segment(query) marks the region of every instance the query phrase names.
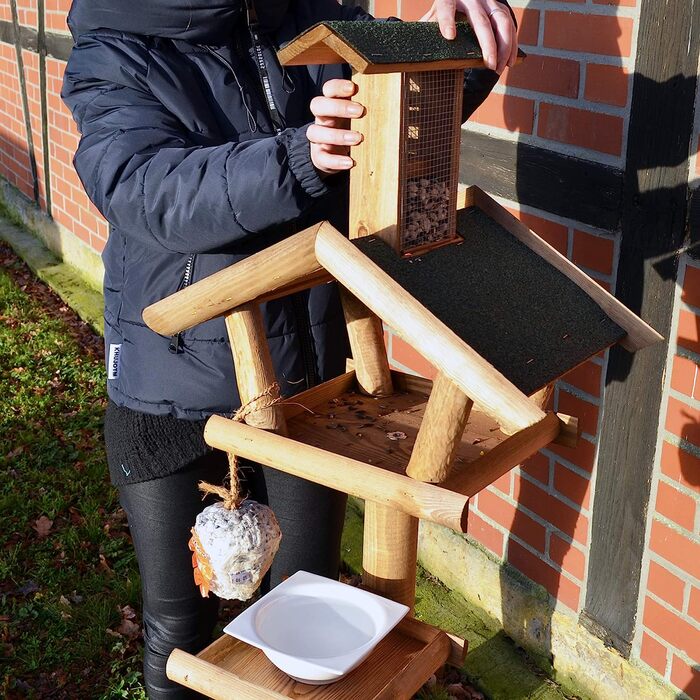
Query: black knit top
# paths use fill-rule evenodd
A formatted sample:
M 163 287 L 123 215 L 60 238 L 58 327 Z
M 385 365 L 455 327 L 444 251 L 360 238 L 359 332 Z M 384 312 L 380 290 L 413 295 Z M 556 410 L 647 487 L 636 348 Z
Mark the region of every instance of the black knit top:
M 174 473 L 210 451 L 203 438 L 205 420 L 194 421 L 179 419 L 169 415 L 153 415 L 118 406 L 110 400 L 106 410 L 104 432 L 108 464 L 112 483 L 117 487 L 127 484 L 146 481 Z

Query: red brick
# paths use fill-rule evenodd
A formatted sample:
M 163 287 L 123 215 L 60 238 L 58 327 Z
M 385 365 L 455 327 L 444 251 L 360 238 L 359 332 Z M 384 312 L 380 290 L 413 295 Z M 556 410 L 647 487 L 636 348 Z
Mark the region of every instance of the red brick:
M 700 319 L 693 313 L 689 311 L 681 309 L 679 314 L 678 335 L 677 341 L 679 345 L 700 354 Z
M 698 656 L 700 652 L 700 630 L 680 618 L 676 614 L 662 606 L 647 596 L 645 604 L 643 619 L 644 625 L 651 631 L 678 649 L 692 656 Z
M 656 503 L 656 511 L 667 518 L 690 532 L 694 530 L 696 507 L 696 501 L 691 497 L 681 492 L 672 486 L 663 482 L 659 482 Z
M 590 505 L 590 493 L 591 485 L 590 480 L 581 476 L 559 463 L 555 463 L 554 468 L 554 487 L 559 493 L 575 503 L 580 504 L 583 508 L 588 509 Z
M 512 488 L 511 483 L 511 472 L 508 472 L 492 482 L 492 486 L 494 487 L 506 495 L 510 496 Z
M 401 4 L 401 18 L 407 21 L 417 21 L 428 12 L 432 5 L 432 0 L 404 0 Z
M 513 7 L 513 11 L 515 15 L 518 27 L 517 37 L 519 44 L 530 45 L 536 45 L 538 42 L 540 15 L 539 11 L 532 9 Z
M 598 416 L 599 412 L 598 407 L 588 401 L 583 400 L 564 390 L 560 390 L 557 411 L 564 414 L 577 417 L 579 422 L 579 427 L 582 432 L 593 435 L 597 434 L 598 424 Z
M 573 145 L 603 153 L 614 155 L 621 155 L 623 122 L 621 117 L 594 112 L 587 110 L 552 104 L 542 103 L 540 107 L 540 113 L 538 129 L 538 135 L 543 138 Z
M 572 448 L 554 444 L 550 444 L 546 449 L 558 455 L 562 458 L 588 472 L 592 472 L 596 456 L 596 445 L 581 436 L 576 447 Z
M 630 18 L 605 15 L 595 15 L 561 11 L 546 11 L 545 19 L 544 46 L 551 48 L 614 56 L 630 56 L 632 36 L 635 22 Z
M 504 538 L 503 534 L 480 518 L 475 513 L 470 512 L 468 519 L 468 525 L 467 534 L 475 539 L 490 550 L 502 558 L 504 553 Z
M 544 552 L 545 546 L 545 528 L 528 516 L 497 495 L 488 491 L 482 491 L 479 496 L 479 511 L 490 518 L 538 551 Z
M 680 611 L 683 607 L 685 584 L 682 580 L 670 572 L 664 567 L 654 561 L 650 561 L 649 566 L 649 572 L 647 586 L 648 590 Z
M 584 554 L 569 543 L 552 533 L 550 536 L 549 551 L 549 558 L 558 565 L 565 571 L 580 580 L 583 580 L 586 562 Z
M 509 130 L 513 132 L 518 132 L 531 134 L 533 130 L 534 118 L 534 101 L 510 95 L 506 95 L 499 93 L 492 93 L 489 97 L 472 115 L 471 120 L 476 122 Z
M 666 419 L 666 429 L 679 437 L 692 443 L 692 444 L 700 446 L 700 411 L 687 405 L 673 397 L 669 397 Z
M 397 335 L 393 333 L 392 342 L 392 357 L 391 359 L 409 368 L 422 376 L 432 379 L 436 376 L 436 369 L 421 355 L 407 343 Z
M 375 16 L 379 18 L 383 18 L 397 15 L 397 0 L 375 0 L 374 11 Z
M 531 482 L 516 475 L 514 497 L 518 503 L 553 525 L 562 532 L 583 545 L 587 544 L 588 536 L 588 520 L 585 516 Z
M 510 69 L 505 77 L 505 84 L 513 87 L 572 98 L 577 98 L 579 89 L 580 71 L 580 65 L 577 61 L 536 54 L 530 54 L 526 60 Z
M 635 7 L 637 4 L 637 0 L 593 0 L 593 4 L 614 6 Z
M 670 677 L 673 685 L 682 690 L 693 700 L 700 698 L 700 669 L 689 664 L 674 654 L 673 658 Z M 690 656 L 697 661 L 699 657 L 697 650 L 695 654 Z
M 688 615 L 700 623 L 700 588 L 695 587 L 691 587 L 691 591 L 689 599 Z
M 681 298 L 687 304 L 700 308 L 700 268 L 690 265 L 686 267 Z
M 608 275 L 612 274 L 613 269 L 614 241 L 610 239 L 586 233 L 575 229 L 574 233 L 572 257 L 573 262 L 577 264 Z
M 628 97 L 630 77 L 626 70 L 620 66 L 588 63 L 586 71 L 585 98 L 590 101 L 622 107 L 626 106 Z
M 561 253 L 566 256 L 568 247 L 568 229 L 566 226 L 532 214 L 524 212 L 520 212 L 516 215 L 524 224 Z
M 562 377 L 563 381 L 574 386 L 583 391 L 596 397 L 600 397 L 602 368 L 600 364 L 588 361 L 570 371 Z
M 549 481 L 549 458 L 539 452 L 527 459 L 521 466 L 522 471 L 546 486 Z
M 671 387 L 676 390 L 689 396 L 693 396 L 697 366 L 693 361 L 681 356 L 674 356 L 673 363 L 671 381 Z
M 643 632 L 640 654 L 640 658 L 647 664 L 663 676 L 665 673 L 667 661 L 667 648 L 662 644 L 647 634 Z
M 580 595 L 580 588 L 557 571 L 513 540 L 508 541 L 508 562 L 532 580 L 546 588 L 550 594 L 573 610 L 578 611 Z
M 700 579 L 700 545 L 660 522 L 655 520 L 652 525 L 650 544 L 651 550 L 660 556 L 697 579 Z

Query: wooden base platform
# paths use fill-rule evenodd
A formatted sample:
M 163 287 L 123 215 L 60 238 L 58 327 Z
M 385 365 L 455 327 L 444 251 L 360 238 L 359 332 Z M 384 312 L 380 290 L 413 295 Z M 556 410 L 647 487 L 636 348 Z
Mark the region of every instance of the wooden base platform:
M 195 657 L 176 649 L 167 661 L 168 678 L 217 700 L 279 700 L 291 698 L 309 700 L 409 700 L 433 673 L 447 661 L 451 648 L 450 639 L 443 631 L 408 617 L 394 629 L 362 664 L 344 678 L 332 684 L 321 686 L 307 685 L 293 680 L 274 666 L 261 651 L 225 634 Z

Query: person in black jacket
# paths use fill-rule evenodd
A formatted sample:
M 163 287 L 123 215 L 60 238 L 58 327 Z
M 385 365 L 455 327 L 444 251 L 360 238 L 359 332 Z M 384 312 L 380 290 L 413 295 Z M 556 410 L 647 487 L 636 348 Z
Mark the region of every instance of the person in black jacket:
M 280 67 L 275 50 L 318 21 L 345 19 L 372 21 L 365 11 L 321 0 L 74 0 L 68 19 L 75 43 L 65 73 L 63 94 L 82 135 L 73 162 L 88 195 L 109 223 L 109 239 L 103 254 L 108 405 L 105 421 L 105 438 L 110 474 L 128 518 L 142 578 L 145 683 L 150 699 L 192 697 L 165 677 L 165 662 L 174 646 L 196 653 L 209 639 L 217 614 L 217 599 L 202 600 L 194 584 L 187 543 L 195 515 L 204 507 L 197 487 L 198 481 L 222 482 L 227 468 L 223 454 L 209 450 L 203 439 L 203 421 L 214 413 L 231 414 L 239 405 L 224 320 L 215 319 L 169 339 L 147 329 L 141 318 L 144 307 L 324 218 L 343 231 L 347 216 L 347 171 L 353 164 L 346 147 L 358 139 L 345 120 L 362 113 L 362 106 L 354 104 L 348 66 Z M 248 492 L 274 509 L 283 531 L 283 542 L 265 586 L 269 586 L 300 569 L 337 577 L 345 495 L 271 470 L 251 466 L 246 472 Z M 343 372 L 348 343 L 335 285 L 324 286 L 263 305 L 266 331 L 282 395 L 292 394 Z M 437 0 L 425 19 L 438 20 L 445 37 L 453 38 L 455 10 L 465 11 L 475 28 L 491 70 L 465 71 L 464 120 L 488 94 L 505 66 L 514 62 L 517 49 L 512 15 L 503 0 Z

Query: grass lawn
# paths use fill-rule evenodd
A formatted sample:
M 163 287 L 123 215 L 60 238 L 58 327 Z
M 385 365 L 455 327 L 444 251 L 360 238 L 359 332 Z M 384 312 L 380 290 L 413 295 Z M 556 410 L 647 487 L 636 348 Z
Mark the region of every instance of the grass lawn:
M 105 402 L 102 341 L 6 248 L 0 245 L 0 394 L 3 398 L 0 431 L 0 698 L 145 698 L 140 677 L 139 577 L 125 518 L 108 478 L 101 434 Z

